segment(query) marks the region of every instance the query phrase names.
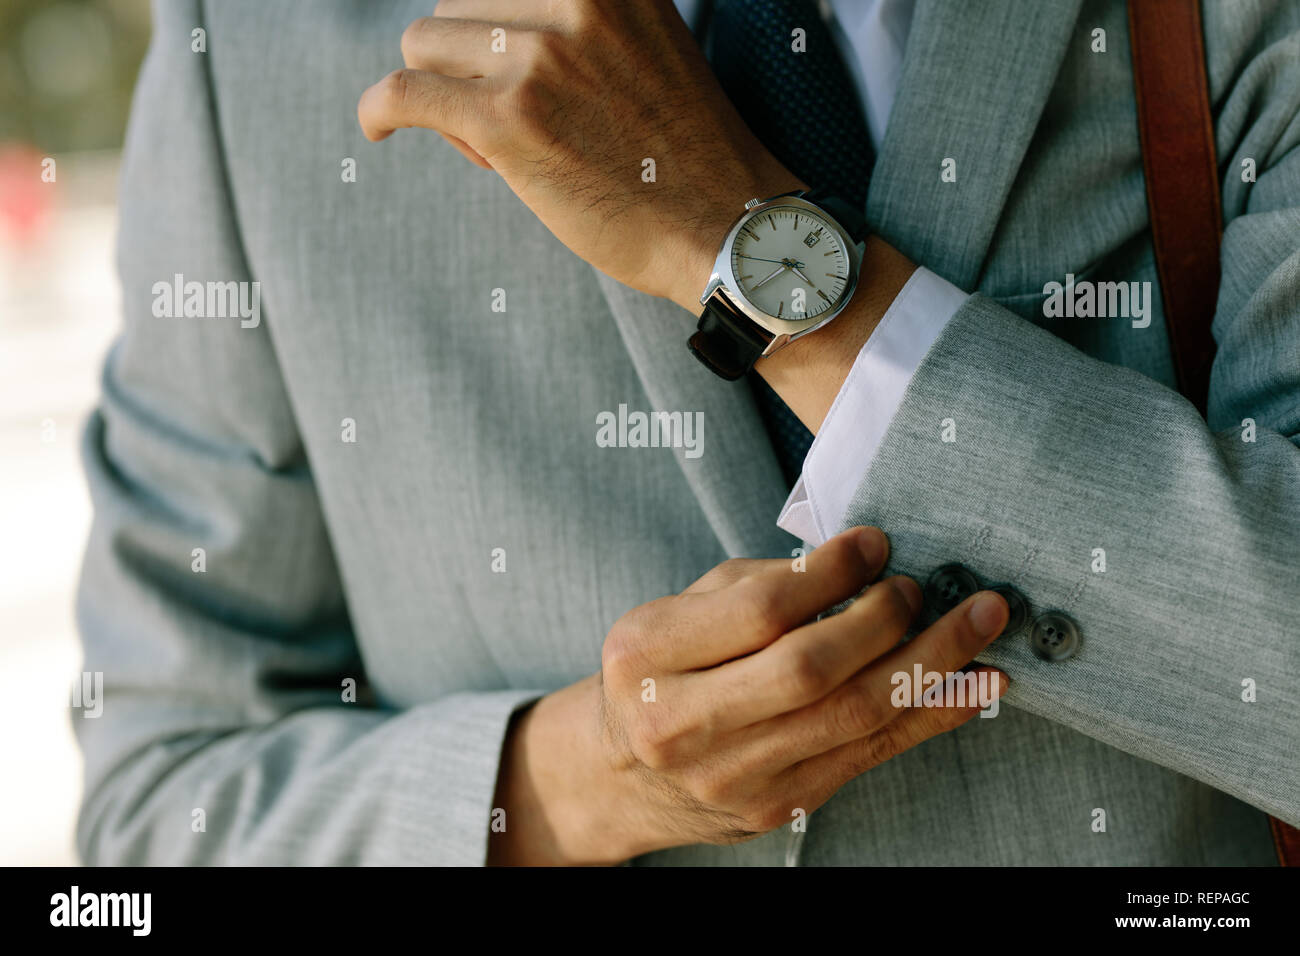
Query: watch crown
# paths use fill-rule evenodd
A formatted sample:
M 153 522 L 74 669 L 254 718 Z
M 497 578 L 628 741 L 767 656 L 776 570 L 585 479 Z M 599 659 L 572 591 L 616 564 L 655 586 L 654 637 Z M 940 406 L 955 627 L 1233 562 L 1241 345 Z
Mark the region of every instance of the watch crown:
M 745 209 L 747 210 L 752 208 L 756 206 L 762 202 L 759 198 L 752 198 L 745 203 Z

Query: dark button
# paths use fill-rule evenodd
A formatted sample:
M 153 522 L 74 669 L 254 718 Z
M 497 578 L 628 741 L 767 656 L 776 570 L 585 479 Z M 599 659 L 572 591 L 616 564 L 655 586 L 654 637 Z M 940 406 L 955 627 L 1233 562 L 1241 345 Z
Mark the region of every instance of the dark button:
M 1033 623 L 1029 636 L 1030 643 L 1033 650 L 1041 659 L 1052 661 L 1059 661 L 1071 658 L 1077 651 L 1081 642 L 1081 634 L 1078 626 L 1073 619 L 1059 611 L 1048 611 L 1038 616 Z
M 1014 633 L 1024 626 L 1028 617 L 1028 603 L 1018 590 L 1007 584 L 997 584 L 989 587 L 989 589 L 1001 595 L 1006 601 L 1010 611 L 1008 622 L 1003 631 L 1004 635 Z
M 977 579 L 969 570 L 958 564 L 951 564 L 941 567 L 932 573 L 926 583 L 924 590 L 925 605 L 935 616 L 942 616 L 979 590 Z

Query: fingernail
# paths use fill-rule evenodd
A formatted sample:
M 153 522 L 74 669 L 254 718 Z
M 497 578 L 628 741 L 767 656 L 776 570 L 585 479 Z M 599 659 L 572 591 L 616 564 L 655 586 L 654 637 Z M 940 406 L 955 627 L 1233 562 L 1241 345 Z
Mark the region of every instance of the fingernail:
M 1002 629 L 1007 613 L 1005 601 L 1000 597 L 990 591 L 977 595 L 968 611 L 968 617 L 977 634 L 985 638 L 991 638 Z
M 885 535 L 878 528 L 868 527 L 858 533 L 858 542 L 861 552 L 869 565 L 874 567 L 883 564 L 886 545 Z
M 908 604 L 913 616 L 920 610 L 923 600 L 922 592 L 918 584 L 909 577 L 901 575 L 890 579 L 891 585 L 900 592 Z

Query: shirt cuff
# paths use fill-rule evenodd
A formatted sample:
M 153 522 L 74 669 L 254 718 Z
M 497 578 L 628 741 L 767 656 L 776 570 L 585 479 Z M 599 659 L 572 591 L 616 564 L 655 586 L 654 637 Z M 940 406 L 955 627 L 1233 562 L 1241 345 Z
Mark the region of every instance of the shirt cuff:
M 925 267 L 918 267 L 895 299 L 859 353 L 805 459 L 802 472 L 777 521 L 779 527 L 816 547 L 840 529 L 852 498 L 862 482 L 917 369 L 949 321 L 970 296 Z

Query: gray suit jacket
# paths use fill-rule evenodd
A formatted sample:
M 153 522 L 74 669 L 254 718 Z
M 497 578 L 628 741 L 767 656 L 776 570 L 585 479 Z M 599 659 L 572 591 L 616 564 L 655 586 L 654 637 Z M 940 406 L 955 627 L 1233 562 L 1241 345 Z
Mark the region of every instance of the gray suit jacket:
M 472 167 L 436 135 L 409 131 L 377 147 L 363 141 L 354 113 L 360 90 L 400 63 L 398 35 L 428 2 L 161 2 L 127 144 L 120 244 L 126 327 L 105 368 L 102 399 L 84 446 L 96 513 L 78 604 L 88 670 L 104 672 L 104 716 L 75 720 L 87 759 L 79 845 L 89 863 L 480 863 L 484 857 L 499 749 L 513 710 L 596 669 L 606 629 L 629 608 L 682 587 L 727 556 L 787 556 L 798 543 L 773 526 L 786 491 L 748 390 L 717 381 L 686 353 L 694 316 L 601 277 L 557 242 L 493 174 Z M 1154 282 L 1123 4 L 1117 0 L 1011 0 L 981 5 L 920 0 L 867 209 L 874 229 L 912 258 L 976 295 L 957 315 L 921 366 L 850 511 L 851 522 L 880 524 L 893 539 L 892 569 L 922 578 L 949 561 L 1018 587 L 1036 608 L 1066 609 L 1084 629 L 1081 652 L 1064 663 L 1038 660 L 1021 634 L 1000 638 L 982 658 L 1014 678 L 1001 717 L 972 722 L 859 777 L 813 815 L 801 844 L 786 828 L 740 847 L 681 847 L 638 862 L 742 864 L 1250 864 L 1274 860 L 1264 811 L 1300 824 L 1300 650 L 1296 577 L 1300 535 L 1300 7 L 1294 2 L 1206 3 L 1204 13 L 1226 225 L 1209 429 L 1175 392 L 1163 321 L 1043 318 L 1043 283 L 1066 277 Z M 619 407 L 704 412 L 704 454 L 597 446 L 597 415 Z M 180 274 L 188 281 L 259 281 L 263 322 L 153 316 L 154 284 Z M 194 28 L 206 29 L 207 53 L 190 52 Z M 1093 28 L 1107 30 L 1107 52 L 1091 52 Z M 340 699 L 348 677 L 361 685 L 357 703 Z M 956 160 L 956 183 L 939 180 L 944 158 Z M 1243 159 L 1254 159 L 1257 182 L 1242 182 Z M 954 420 L 956 442 L 940 441 L 943 419 Z

